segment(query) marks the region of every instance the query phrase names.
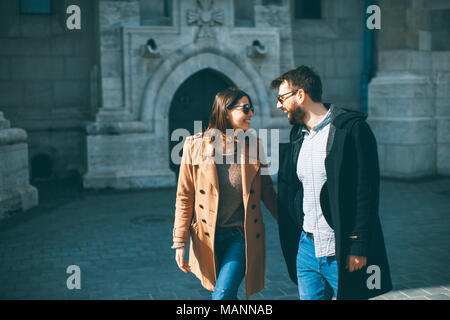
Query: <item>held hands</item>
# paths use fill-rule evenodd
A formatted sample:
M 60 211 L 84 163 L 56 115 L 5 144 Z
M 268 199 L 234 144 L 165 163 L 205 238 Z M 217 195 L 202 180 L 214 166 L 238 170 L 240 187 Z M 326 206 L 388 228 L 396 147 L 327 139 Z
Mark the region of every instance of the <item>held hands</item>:
M 184 260 L 185 250 L 184 246 L 180 248 L 177 248 L 176 251 L 175 259 L 179 268 L 184 272 L 186 273 L 189 271 L 191 271 L 191 267 L 189 266 L 188 262 Z
M 347 258 L 346 263 L 346 267 L 344 267 L 350 271 L 348 272 L 351 272 L 362 269 L 366 264 L 367 262 L 367 258 L 362 256 L 360 256 L 348 255 Z

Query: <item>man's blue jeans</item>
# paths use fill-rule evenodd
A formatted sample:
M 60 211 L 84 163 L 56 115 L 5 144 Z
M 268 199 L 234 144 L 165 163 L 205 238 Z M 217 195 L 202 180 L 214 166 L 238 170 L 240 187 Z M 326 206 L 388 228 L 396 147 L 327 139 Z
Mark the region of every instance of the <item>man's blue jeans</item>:
M 216 266 L 220 268 L 218 274 L 217 280 L 214 291 L 212 294 L 212 300 L 237 300 L 237 292 L 241 282 L 244 277 L 246 268 L 245 245 L 245 239 L 239 230 L 236 229 L 222 233 L 215 233 L 215 244 Z
M 302 232 L 301 234 L 297 256 L 297 272 L 299 296 L 301 300 L 331 300 L 333 296 L 337 296 L 338 278 L 338 268 L 336 258 L 335 256 L 316 258 L 314 244 L 313 240 L 306 236 L 306 232 Z

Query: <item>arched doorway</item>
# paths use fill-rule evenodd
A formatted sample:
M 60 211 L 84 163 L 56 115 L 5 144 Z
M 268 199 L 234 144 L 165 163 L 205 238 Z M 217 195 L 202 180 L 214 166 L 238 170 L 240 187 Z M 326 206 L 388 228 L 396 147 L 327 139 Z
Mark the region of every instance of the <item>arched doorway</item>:
M 172 148 L 181 141 L 170 141 L 171 133 L 176 129 L 182 128 L 186 129 L 192 134 L 194 134 L 194 121 L 202 121 L 203 130 L 207 127 L 212 106 L 216 93 L 230 86 L 234 86 L 233 82 L 224 75 L 211 69 L 204 69 L 194 74 L 185 80 L 175 93 L 170 107 L 169 116 L 169 152 L 171 152 Z M 179 165 L 174 164 L 169 157 L 170 167 L 178 176 Z

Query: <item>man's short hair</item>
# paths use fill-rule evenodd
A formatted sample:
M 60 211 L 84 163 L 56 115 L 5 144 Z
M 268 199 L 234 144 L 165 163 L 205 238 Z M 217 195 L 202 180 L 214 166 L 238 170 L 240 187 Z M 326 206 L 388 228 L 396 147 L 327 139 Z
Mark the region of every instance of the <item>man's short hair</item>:
M 271 87 L 274 89 L 278 89 L 283 81 L 287 81 L 289 85 L 293 90 L 298 89 L 303 89 L 314 102 L 322 102 L 322 84 L 319 75 L 311 68 L 303 65 L 285 73 L 271 82 Z

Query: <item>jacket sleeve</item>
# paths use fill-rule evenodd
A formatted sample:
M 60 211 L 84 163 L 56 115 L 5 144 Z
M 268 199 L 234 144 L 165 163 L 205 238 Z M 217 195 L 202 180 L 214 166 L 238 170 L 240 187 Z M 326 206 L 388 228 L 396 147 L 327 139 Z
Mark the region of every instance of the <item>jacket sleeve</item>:
M 177 188 L 175 210 L 175 216 L 173 232 L 173 242 L 184 243 L 188 242 L 190 224 L 192 219 L 194 203 L 195 192 L 193 174 L 193 167 L 191 159 L 191 147 L 192 137 L 187 137 L 183 146 L 183 153 L 179 173 Z
M 375 137 L 368 124 L 364 121 L 359 121 L 353 127 L 351 134 L 355 146 L 356 154 L 356 213 L 354 226 L 350 233 L 350 243 L 349 254 L 360 256 L 367 256 L 367 250 L 369 243 L 371 230 L 374 226 L 375 219 L 378 215 L 379 185 L 380 176 L 379 169 L 377 146 Z

